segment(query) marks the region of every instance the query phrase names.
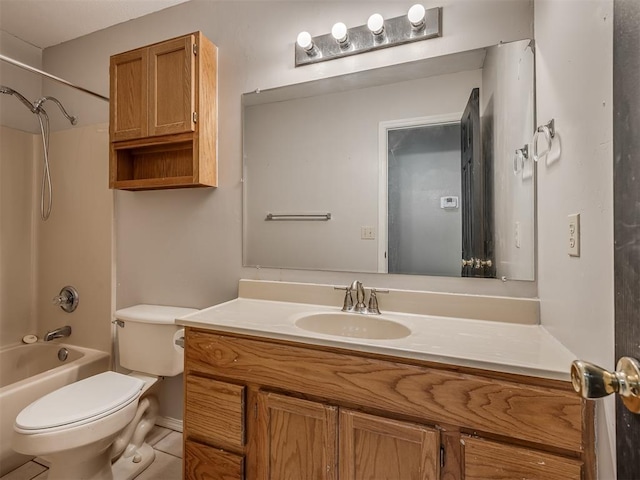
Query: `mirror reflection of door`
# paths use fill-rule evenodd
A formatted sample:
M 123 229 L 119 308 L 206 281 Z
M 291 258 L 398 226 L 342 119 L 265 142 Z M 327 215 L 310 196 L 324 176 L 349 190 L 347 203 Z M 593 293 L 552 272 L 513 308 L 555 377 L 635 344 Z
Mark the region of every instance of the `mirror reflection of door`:
M 493 241 L 492 226 L 493 222 L 492 201 L 492 167 L 491 162 L 485 160 L 481 147 L 481 137 L 479 107 L 479 89 L 475 87 L 472 91 L 461 120 L 460 141 L 461 159 L 461 204 L 462 226 L 462 258 L 461 277 L 495 277 L 495 266 L 493 262 Z
M 397 121 L 393 128 L 386 128 L 387 183 L 386 187 L 387 219 L 386 265 L 388 273 L 453 276 L 459 276 L 461 241 L 461 223 L 459 203 L 460 193 L 460 121 L 444 121 L 440 119 L 428 119 L 410 120 L 406 126 Z

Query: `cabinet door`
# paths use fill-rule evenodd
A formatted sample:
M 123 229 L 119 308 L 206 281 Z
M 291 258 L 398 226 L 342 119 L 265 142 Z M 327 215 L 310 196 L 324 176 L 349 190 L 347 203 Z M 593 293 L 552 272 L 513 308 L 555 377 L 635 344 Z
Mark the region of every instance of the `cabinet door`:
M 298 480 L 302 479 L 317 480 L 337 480 L 337 407 L 266 392 L 258 392 L 258 438 L 262 441 L 258 442 L 257 461 L 258 480 Z
M 471 437 L 463 438 L 464 480 L 484 480 L 489 479 L 502 480 L 520 478 L 530 480 L 580 480 L 582 476 L 582 462 L 574 459 L 566 458 L 555 455 L 521 447 L 517 447 Z
M 144 48 L 111 57 L 110 64 L 110 126 L 111 140 L 116 141 L 147 137 L 148 125 L 147 91 L 148 87 L 148 49 Z
M 194 52 L 195 38 L 192 34 L 184 37 L 157 44 L 149 47 L 149 136 L 155 136 L 195 131 L 195 124 L 193 116 L 195 110 L 195 91 L 196 87 L 195 74 L 195 56 Z
M 431 480 L 439 478 L 439 431 L 420 425 L 383 418 L 348 410 L 340 410 L 340 438 L 339 442 L 340 472 L 340 480 Z

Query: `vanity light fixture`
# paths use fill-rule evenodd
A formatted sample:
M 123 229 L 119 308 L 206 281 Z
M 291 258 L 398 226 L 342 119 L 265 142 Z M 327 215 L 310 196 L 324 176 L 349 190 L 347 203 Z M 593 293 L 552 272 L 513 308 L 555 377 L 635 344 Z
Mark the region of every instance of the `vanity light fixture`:
M 295 46 L 295 63 L 296 67 L 393 46 L 442 36 L 442 7 L 426 9 L 420 3 L 411 7 L 407 14 L 385 20 L 382 15 L 375 13 L 369 17 L 366 24 L 349 28 L 342 21 L 334 24 L 330 33 L 313 37 L 307 32 L 301 32 L 298 36 Z

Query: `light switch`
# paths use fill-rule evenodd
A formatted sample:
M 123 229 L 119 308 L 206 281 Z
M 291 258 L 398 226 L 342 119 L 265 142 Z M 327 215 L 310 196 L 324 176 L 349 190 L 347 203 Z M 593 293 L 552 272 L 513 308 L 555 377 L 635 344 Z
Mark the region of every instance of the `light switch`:
M 369 226 L 362 226 L 361 229 L 361 239 L 366 240 L 374 240 L 375 238 L 375 227 Z

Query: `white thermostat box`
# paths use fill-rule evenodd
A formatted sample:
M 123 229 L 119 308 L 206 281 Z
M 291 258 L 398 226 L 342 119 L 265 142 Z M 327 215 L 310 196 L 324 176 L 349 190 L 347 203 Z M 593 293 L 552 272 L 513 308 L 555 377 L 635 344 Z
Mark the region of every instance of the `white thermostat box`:
M 445 196 L 440 198 L 440 205 L 442 209 L 454 209 L 458 208 L 458 197 L 456 196 Z

